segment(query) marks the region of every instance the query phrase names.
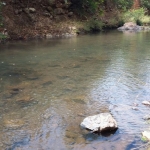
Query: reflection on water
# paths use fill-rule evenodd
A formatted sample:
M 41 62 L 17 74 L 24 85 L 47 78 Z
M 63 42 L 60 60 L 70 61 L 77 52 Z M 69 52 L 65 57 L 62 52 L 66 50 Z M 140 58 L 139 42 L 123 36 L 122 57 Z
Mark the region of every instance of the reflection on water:
M 0 133 L 0 145 L 1 149 L 14 150 L 34 150 L 71 150 L 93 150 L 91 149 L 103 150 L 107 149 L 112 150 L 130 149 L 138 146 L 142 144 L 141 139 L 141 132 L 148 128 L 148 123 L 141 118 L 149 113 L 149 108 L 141 104 L 143 100 L 150 100 L 150 61 L 148 40 L 150 37 L 150 33 L 136 33 L 124 34 L 120 32 L 113 32 L 95 35 L 82 36 L 70 39 L 63 39 L 25 42 L 9 43 L 5 45 L 0 45 Z M 91 133 L 80 129 L 79 125 L 83 118 L 87 116 L 110 111 L 118 123 L 119 128 L 115 134 L 110 136 L 104 136 Z M 138 110 L 131 109 L 136 105 Z

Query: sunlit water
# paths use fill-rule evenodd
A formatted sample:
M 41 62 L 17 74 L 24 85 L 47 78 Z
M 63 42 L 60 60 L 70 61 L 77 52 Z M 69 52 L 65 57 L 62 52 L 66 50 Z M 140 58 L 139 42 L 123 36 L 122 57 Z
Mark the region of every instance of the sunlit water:
M 149 41 L 150 37 L 150 33 L 133 33 L 111 32 L 94 35 L 89 35 L 76 37 L 69 39 L 59 39 L 25 42 L 12 42 L 5 45 L 0 45 L 0 146 L 2 150 L 80 150 L 128 150 L 142 145 L 141 136 L 141 132 L 149 128 L 149 123 L 142 118 L 149 113 L 150 107 L 143 105 L 141 101 L 150 100 L 150 46 Z M 98 135 L 81 129 L 79 125 L 86 116 L 94 115 L 103 112 L 110 112 L 117 121 L 119 128 L 114 135 L 107 136 Z M 136 106 L 138 110 L 131 109 Z

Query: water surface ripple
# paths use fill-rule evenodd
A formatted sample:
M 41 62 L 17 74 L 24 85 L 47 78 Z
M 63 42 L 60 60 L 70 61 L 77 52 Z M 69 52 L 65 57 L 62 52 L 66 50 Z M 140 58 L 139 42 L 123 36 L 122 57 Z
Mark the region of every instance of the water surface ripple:
M 129 150 L 143 144 L 141 140 L 141 132 L 149 128 L 149 122 L 142 119 L 145 115 L 149 114 L 150 107 L 142 105 L 142 101 L 146 100 L 150 101 L 150 49 L 149 45 L 150 33 L 131 33 L 110 32 L 92 35 L 81 36 L 69 39 L 56 39 L 39 41 L 21 42 L 11 42 L 4 45 L 0 45 L 0 131 L 0 148 L 6 150 L 83 150 Z M 119 128 L 114 135 L 108 136 L 97 135 L 81 129 L 79 125 L 83 118 L 87 116 L 96 114 L 110 111 L 118 123 Z M 131 109 L 137 106 L 137 110 Z

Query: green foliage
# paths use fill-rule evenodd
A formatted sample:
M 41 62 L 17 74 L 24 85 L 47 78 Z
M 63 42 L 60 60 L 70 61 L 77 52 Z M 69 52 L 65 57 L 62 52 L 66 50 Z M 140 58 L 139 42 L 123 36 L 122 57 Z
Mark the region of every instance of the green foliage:
M 91 14 L 92 14 L 96 12 L 98 9 L 100 5 L 102 5 L 104 0 L 71 0 L 72 6 L 72 7 L 78 14 L 83 15 L 88 14 L 86 13 Z
M 85 31 L 88 32 L 102 31 L 103 25 L 104 25 L 102 21 L 96 20 L 92 18 L 92 19 L 89 20 L 86 24 L 84 28 Z
M 150 24 L 150 17 L 144 14 L 146 14 L 146 9 L 142 8 L 139 9 L 134 10 L 130 10 L 128 11 L 124 14 L 124 18 L 123 16 L 125 22 L 135 22 L 139 25 L 143 25 L 144 24 L 145 25 Z
M 141 20 L 141 17 L 142 19 L 145 15 L 145 9 L 143 8 L 139 8 L 141 9 L 132 10 L 128 10 L 124 15 L 124 21 L 127 22 L 137 22 L 137 20 Z
M 120 9 L 125 10 L 130 9 L 133 4 L 133 0 L 113 0 L 113 1 L 119 10 Z
M 142 7 L 149 9 L 150 9 L 150 0 L 141 0 L 141 3 Z
M 133 0 L 104 0 L 104 3 L 107 8 L 108 8 L 117 9 L 115 8 L 122 10 L 126 10 L 131 8 L 133 4 Z

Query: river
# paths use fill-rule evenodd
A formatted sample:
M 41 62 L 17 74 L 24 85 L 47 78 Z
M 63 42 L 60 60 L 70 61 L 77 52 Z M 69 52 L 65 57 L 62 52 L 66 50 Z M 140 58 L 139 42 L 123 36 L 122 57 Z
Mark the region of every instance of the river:
M 144 144 L 141 139 L 141 132 L 149 128 L 150 124 L 142 118 L 149 113 L 150 107 L 143 105 L 141 101 L 150 100 L 150 44 L 149 46 L 150 33 L 143 32 L 139 33 L 125 33 L 114 31 L 97 34 L 86 35 L 65 39 L 36 40 L 21 42 L 10 42 L 0 46 L 0 146 L 2 150 L 92 150 L 129 150 L 140 146 Z M 87 116 L 94 115 L 103 112 L 110 112 L 116 120 L 119 128 L 115 133 L 108 136 L 98 135 L 84 130 L 80 128 L 81 121 Z

